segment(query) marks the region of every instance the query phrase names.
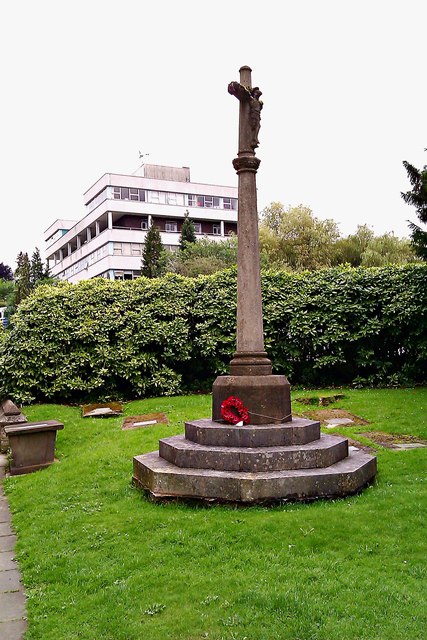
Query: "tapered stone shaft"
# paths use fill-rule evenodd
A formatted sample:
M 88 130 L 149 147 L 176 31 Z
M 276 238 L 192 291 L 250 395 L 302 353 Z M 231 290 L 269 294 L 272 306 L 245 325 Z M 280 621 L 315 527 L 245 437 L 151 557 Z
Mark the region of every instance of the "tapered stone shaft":
M 240 101 L 239 120 L 239 144 L 238 157 L 233 161 L 238 177 L 239 204 L 238 213 L 238 261 L 237 292 L 237 349 L 230 366 L 230 375 L 270 375 L 272 370 L 271 363 L 264 350 L 263 321 L 260 267 L 256 180 L 256 174 L 260 161 L 255 155 L 255 149 L 258 144 L 257 135 L 259 127 L 262 104 L 258 98 L 261 92 L 252 89 L 251 69 L 245 66 L 240 69 L 240 83 L 230 83 L 229 92 L 236 96 Z

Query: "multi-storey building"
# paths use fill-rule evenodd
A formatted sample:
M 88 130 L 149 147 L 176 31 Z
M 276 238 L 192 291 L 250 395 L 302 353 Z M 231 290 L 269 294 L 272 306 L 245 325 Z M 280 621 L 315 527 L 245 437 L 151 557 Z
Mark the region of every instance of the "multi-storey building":
M 158 226 L 164 247 L 174 252 L 178 247 L 182 223 L 187 211 L 195 227 L 196 234 L 220 241 L 237 232 L 237 188 L 233 187 L 194 183 L 190 183 L 190 171 L 188 167 L 179 168 L 156 165 L 143 165 L 135 175 L 105 174 L 83 195 L 87 214 L 79 221 L 58 219 L 45 231 L 46 253 L 52 276 L 72 282 L 101 276 L 111 279 L 132 279 L 140 275 L 143 245 L 150 225 Z

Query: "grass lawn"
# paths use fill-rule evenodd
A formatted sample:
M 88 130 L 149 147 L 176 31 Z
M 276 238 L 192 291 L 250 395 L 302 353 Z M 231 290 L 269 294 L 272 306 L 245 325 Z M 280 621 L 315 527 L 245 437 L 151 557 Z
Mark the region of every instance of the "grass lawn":
M 57 437 L 57 464 L 36 473 L 8 479 L 5 484 L 18 537 L 17 554 L 28 596 L 29 640 L 165 640 L 221 640 L 413 640 L 426 638 L 426 449 L 398 451 L 377 447 L 379 473 L 375 483 L 359 495 L 343 500 L 249 508 L 189 506 L 175 503 L 160 505 L 151 503 L 131 484 L 132 456 L 157 449 L 159 438 L 183 432 L 183 420 L 210 416 L 210 396 L 198 395 L 137 401 L 125 405 L 126 416 L 163 410 L 171 419 L 168 425 L 121 431 L 122 418 L 81 418 L 80 407 L 41 405 L 23 409 L 29 420 L 59 419 L 66 425 Z M 345 398 L 330 406 L 344 408 L 372 422 L 369 426 L 334 430 L 355 439 L 358 432 L 378 430 L 427 437 L 427 388 L 385 390 L 344 390 Z M 294 402 L 293 409 L 296 414 L 312 408 Z

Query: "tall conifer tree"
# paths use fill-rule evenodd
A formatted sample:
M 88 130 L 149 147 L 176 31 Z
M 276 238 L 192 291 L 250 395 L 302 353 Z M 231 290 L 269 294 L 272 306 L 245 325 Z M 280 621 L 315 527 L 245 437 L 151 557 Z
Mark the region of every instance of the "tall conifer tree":
M 142 254 L 142 260 L 141 275 L 151 278 L 160 277 L 165 273 L 166 267 L 166 252 L 163 246 L 159 230 L 153 223 L 147 233 Z
M 422 170 L 419 170 L 405 160 L 403 164 L 407 172 L 409 180 L 412 186 L 412 190 L 400 194 L 405 202 L 415 207 L 417 215 L 421 223 L 427 224 L 427 165 L 424 166 Z M 416 253 L 422 260 L 427 261 L 427 232 L 420 226 L 408 220 L 411 231 L 411 237 L 413 246 Z
M 16 306 L 30 294 L 31 290 L 31 270 L 29 258 L 27 253 L 19 252 L 17 259 L 17 267 L 15 273 L 16 288 L 15 291 L 15 304 Z
M 187 243 L 195 243 L 197 239 L 196 238 L 195 228 L 193 223 L 190 219 L 188 209 L 185 214 L 184 220 L 182 226 L 179 244 L 181 250 L 185 249 Z

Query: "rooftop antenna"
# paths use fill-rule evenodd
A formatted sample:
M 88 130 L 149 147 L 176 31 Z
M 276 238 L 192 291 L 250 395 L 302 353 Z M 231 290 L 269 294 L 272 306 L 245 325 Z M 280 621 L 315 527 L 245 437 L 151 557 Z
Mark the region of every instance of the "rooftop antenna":
M 133 173 L 132 175 L 135 175 L 144 165 L 144 157 L 151 155 L 148 153 L 142 153 L 140 150 L 139 153 L 139 159 L 143 161 L 142 162 L 139 166 Z

